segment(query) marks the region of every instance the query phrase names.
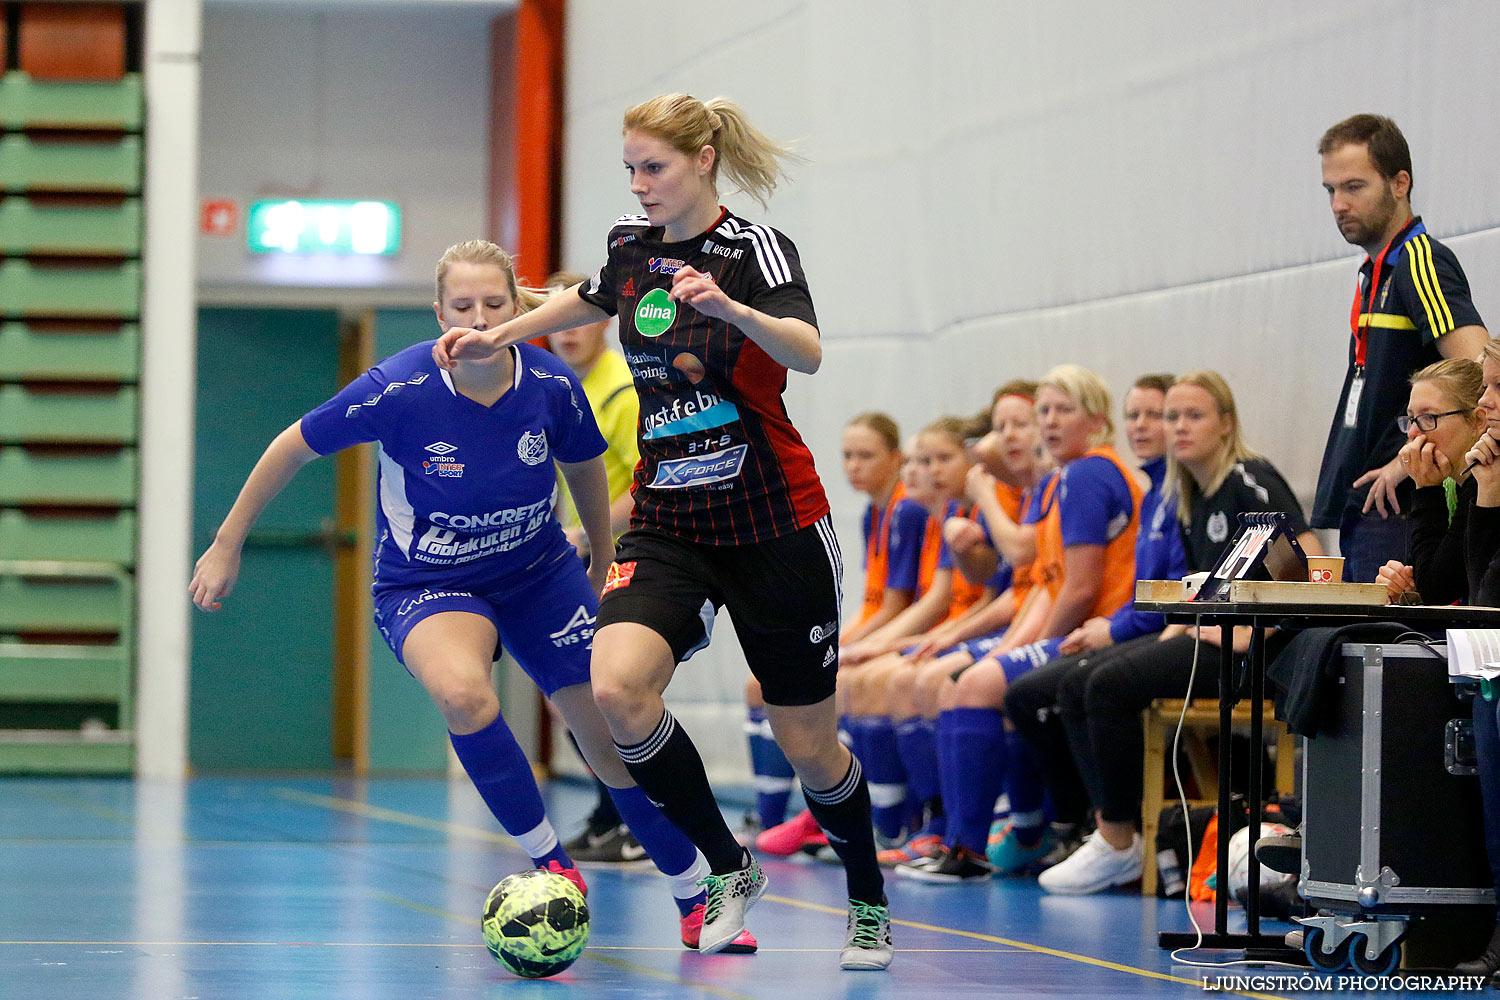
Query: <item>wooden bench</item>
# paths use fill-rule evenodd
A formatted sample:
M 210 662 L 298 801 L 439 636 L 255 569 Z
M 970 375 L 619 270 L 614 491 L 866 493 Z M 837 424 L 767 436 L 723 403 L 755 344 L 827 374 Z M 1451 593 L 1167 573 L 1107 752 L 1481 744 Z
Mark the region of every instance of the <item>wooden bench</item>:
M 1157 699 L 1142 714 L 1145 747 L 1143 776 L 1142 829 L 1144 851 L 1142 894 L 1155 895 L 1157 886 L 1156 841 L 1161 811 L 1167 803 L 1179 801 L 1165 794 L 1164 780 L 1174 733 L 1181 716 L 1183 727 L 1181 745 L 1189 760 L 1193 779 L 1201 798 L 1191 801 L 1196 805 L 1217 803 L 1218 775 L 1216 758 L 1206 742 L 1218 734 L 1219 708 L 1216 700 L 1201 699 L 1187 704 L 1185 715 L 1183 699 Z M 1268 702 L 1263 709 L 1263 733 L 1275 737 L 1275 787 L 1280 794 L 1288 794 L 1294 789 L 1295 738 L 1282 723 L 1274 719 L 1271 706 Z M 1242 702 L 1232 711 L 1233 727 L 1236 732 L 1248 732 L 1252 720 L 1248 704 Z M 1194 831 L 1200 841 L 1202 831 Z

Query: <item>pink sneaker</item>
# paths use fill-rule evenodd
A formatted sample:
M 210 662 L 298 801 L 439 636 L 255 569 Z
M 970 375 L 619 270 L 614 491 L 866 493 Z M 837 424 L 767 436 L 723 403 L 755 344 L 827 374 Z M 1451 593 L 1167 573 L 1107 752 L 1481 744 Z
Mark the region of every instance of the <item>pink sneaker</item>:
M 779 856 L 791 856 L 805 847 L 821 847 L 829 842 L 810 812 L 805 810 L 794 818 L 764 831 L 757 836 L 755 842 L 756 849 L 767 854 Z
M 687 915 L 680 918 L 682 945 L 691 950 L 698 951 L 706 904 L 699 903 Z M 748 930 L 744 930 L 719 952 L 723 954 L 754 954 L 758 948 L 758 942 Z
M 574 884 L 586 898 L 588 893 L 588 888 L 580 872 L 576 867 L 564 868 L 559 861 L 553 860 L 546 865 L 544 870 L 560 875 Z
M 941 837 L 929 834 L 913 838 L 904 846 L 879 852 L 877 856 L 878 863 L 883 867 L 891 867 L 931 856 L 942 843 Z

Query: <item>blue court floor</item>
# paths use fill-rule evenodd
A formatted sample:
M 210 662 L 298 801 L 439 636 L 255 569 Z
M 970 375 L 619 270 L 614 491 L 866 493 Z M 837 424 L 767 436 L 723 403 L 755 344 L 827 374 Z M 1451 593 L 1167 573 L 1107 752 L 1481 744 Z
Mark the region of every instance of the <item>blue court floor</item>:
M 1081 898 L 1048 897 L 1030 879 L 939 887 L 889 880 L 898 955 L 889 973 L 843 973 L 836 966 L 845 921 L 842 871 L 822 864 L 769 861 L 770 890 L 750 916 L 762 950 L 755 956 L 700 956 L 681 949 L 666 881 L 651 871 L 590 871 L 592 936 L 585 955 L 562 976 L 541 982 L 516 979 L 490 959 L 479 934 L 478 913 L 491 885 L 529 862 L 497 826 L 468 784 L 429 780 L 349 780 L 264 777 L 155 783 L 120 780 L 0 779 L 0 997 L 32 1000 L 226 998 L 511 998 L 704 997 L 767 1000 L 1024 996 L 1093 997 L 1201 995 L 1203 971 L 1174 963 L 1155 946 L 1157 930 L 1189 928 L 1184 906 L 1126 894 Z M 550 812 L 564 835 L 577 831 L 591 802 L 582 786 L 558 783 L 547 790 Z

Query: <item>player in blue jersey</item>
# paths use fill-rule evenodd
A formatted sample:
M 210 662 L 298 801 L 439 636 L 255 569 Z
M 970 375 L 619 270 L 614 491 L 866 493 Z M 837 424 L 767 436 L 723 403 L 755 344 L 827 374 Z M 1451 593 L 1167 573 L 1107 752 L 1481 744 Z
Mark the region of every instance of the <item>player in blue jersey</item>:
M 548 820 L 528 760 L 502 717 L 491 674 L 503 645 L 562 714 L 589 764 L 608 786 L 622 816 L 673 884 L 685 946 L 696 948 L 703 918 L 705 859 L 635 785 L 619 756 L 590 690 L 590 649 L 607 560 L 586 571 L 553 515 L 556 489 L 553 460 L 560 465 L 594 550 L 613 550 L 601 437 L 581 386 L 567 365 L 546 352 L 526 344 L 440 370 L 426 341 L 387 358 L 282 432 L 258 461 L 211 545 L 198 561 L 189 589 L 198 608 L 216 611 L 236 584 L 244 539 L 258 516 L 303 464 L 360 442 L 378 442 L 380 475 L 374 588 L 376 622 L 393 652 L 427 691 L 446 720 L 456 755 L 500 824 L 538 865 L 586 886 Z M 504 322 L 541 300 L 535 292 L 517 286 L 510 257 L 494 243 L 472 241 L 449 248 L 437 265 L 438 327 L 480 329 Z M 730 950 L 751 951 L 754 944 L 737 940 Z

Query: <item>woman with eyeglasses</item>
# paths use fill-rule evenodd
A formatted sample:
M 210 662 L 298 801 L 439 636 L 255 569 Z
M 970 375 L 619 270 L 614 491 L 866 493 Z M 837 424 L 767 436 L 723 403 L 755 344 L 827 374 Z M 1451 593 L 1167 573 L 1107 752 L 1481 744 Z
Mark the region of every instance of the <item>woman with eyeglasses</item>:
M 1478 487 L 1477 479 L 1465 469 L 1465 456 L 1486 430 L 1486 410 L 1479 408 L 1484 382 L 1482 365 L 1470 359 L 1446 359 L 1414 373 L 1407 411 L 1395 421 L 1408 440 L 1397 458 L 1415 486 L 1410 515 L 1413 525 L 1411 565 L 1392 560 L 1379 570 L 1376 581 L 1385 584 L 1392 602 L 1408 591 L 1415 591 L 1426 604 L 1445 604 L 1466 598 L 1470 589 L 1464 550 L 1470 509 L 1474 506 Z
M 1414 588 L 1426 604 L 1440 604 L 1462 599 L 1477 605 L 1500 606 L 1500 446 L 1500 338 L 1486 343 L 1481 363 L 1460 359 L 1442 361 L 1414 374 L 1408 411 L 1398 422 L 1409 438 L 1398 457 L 1416 487 L 1412 496 L 1412 566 L 1388 563 L 1377 576 L 1394 597 Z M 1500 704 L 1477 695 L 1472 702 L 1488 861 L 1495 884 L 1500 887 Z M 1498 925 L 1481 955 L 1454 968 L 1459 974 L 1488 976 L 1500 969 L 1500 929 Z

